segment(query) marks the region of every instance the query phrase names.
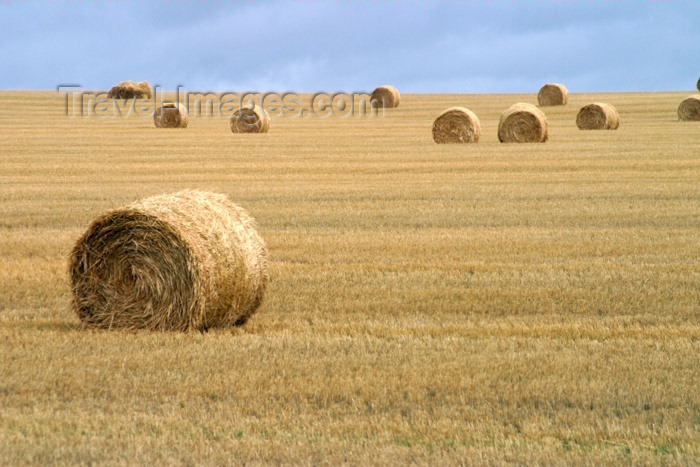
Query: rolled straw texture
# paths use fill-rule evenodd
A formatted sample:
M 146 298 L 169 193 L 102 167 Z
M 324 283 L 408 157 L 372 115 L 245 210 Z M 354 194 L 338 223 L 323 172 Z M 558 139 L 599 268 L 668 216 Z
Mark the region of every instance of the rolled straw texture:
M 233 133 L 268 133 L 270 126 L 270 119 L 267 113 L 260 107 L 256 105 L 253 109 L 245 107 L 235 111 L 230 120 L 230 128 Z
M 581 108 L 578 113 L 576 119 L 577 127 L 582 130 L 614 130 L 618 128 L 620 122 L 619 115 L 614 106 L 606 103 L 591 103 Z
M 391 108 L 395 108 L 399 106 L 401 99 L 400 94 L 396 88 L 392 86 L 386 85 L 377 88 L 373 91 L 370 98 L 370 102 L 377 107 Z
M 683 100 L 680 104 L 677 110 L 678 115 L 679 119 L 686 121 L 700 121 L 700 95 L 692 95 Z
M 544 113 L 534 105 L 523 103 L 518 103 L 505 110 L 501 116 L 498 127 L 498 138 L 500 142 L 513 143 L 546 142 L 548 139 L 548 127 L 546 117 Z
M 187 190 L 177 193 L 146 198 L 106 214 L 96 219 L 76 243 L 70 255 L 69 266 L 73 298 L 73 308 L 84 324 L 90 327 L 184 331 L 243 324 L 259 308 L 268 282 L 266 247 L 247 211 L 230 201 L 224 194 Z
M 160 106 L 156 107 L 154 114 L 154 123 L 157 128 L 187 128 L 189 119 L 187 111 L 183 105 L 184 104 L 164 103 Z
M 538 104 L 541 106 L 549 106 L 566 105 L 568 101 L 568 91 L 564 85 L 557 83 L 548 83 L 543 86 L 538 93 Z
M 146 98 L 150 99 L 152 96 L 152 91 L 148 82 L 144 81 L 140 82 L 128 81 L 123 81 L 112 87 L 108 92 L 107 97 L 110 98 Z
M 451 107 L 442 112 L 434 121 L 432 130 L 433 138 L 436 143 L 473 143 L 478 142 L 481 135 L 481 125 L 477 116 L 470 110 L 463 107 Z

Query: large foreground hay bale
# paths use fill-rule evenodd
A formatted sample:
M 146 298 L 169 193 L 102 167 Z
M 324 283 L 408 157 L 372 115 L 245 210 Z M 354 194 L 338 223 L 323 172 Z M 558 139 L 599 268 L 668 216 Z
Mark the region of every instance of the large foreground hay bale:
M 441 113 L 434 121 L 432 130 L 433 134 L 433 138 L 436 143 L 467 143 L 478 142 L 481 134 L 481 127 L 479 119 L 471 110 L 461 107 L 451 107 Z
M 692 95 L 683 100 L 680 104 L 677 111 L 678 113 L 679 119 L 686 121 L 700 121 L 700 95 Z
M 235 111 L 230 120 L 231 131 L 235 133 L 267 133 L 270 126 L 270 119 L 267 113 L 260 107 L 257 105 L 253 108 L 244 107 Z
M 387 85 L 376 88 L 372 93 L 370 99 L 371 105 L 378 108 L 382 107 L 385 108 L 395 108 L 399 106 L 401 98 L 397 89 L 392 86 Z
M 154 123 L 157 128 L 186 128 L 189 120 L 188 114 L 183 104 L 179 103 L 164 103 L 159 107 L 157 107 L 154 113 Z
M 549 106 L 566 105 L 568 101 L 568 90 L 562 84 L 554 83 L 547 83 L 538 91 L 538 104 L 541 106 Z
M 605 103 L 591 103 L 581 108 L 578 113 L 576 119 L 577 127 L 582 130 L 616 130 L 619 126 L 619 115 L 616 109 L 612 105 Z
M 498 138 L 500 142 L 513 143 L 546 142 L 548 139 L 548 127 L 545 114 L 539 109 L 533 105 L 525 103 L 516 103 L 505 111 L 501 115 L 498 127 Z
M 73 306 L 79 317 L 86 325 L 101 328 L 113 328 L 186 331 L 242 324 L 254 313 L 262 301 L 268 280 L 265 243 L 255 230 L 254 221 L 246 211 L 221 194 L 187 190 L 173 194 L 156 196 L 138 201 L 97 218 L 77 242 L 70 256 L 69 270 L 72 283 Z
M 149 83 L 145 81 L 139 82 L 127 81 L 123 81 L 112 87 L 108 92 L 107 97 L 110 98 L 121 98 L 125 99 L 132 98 L 146 98 L 150 99 L 152 96 L 152 91 Z

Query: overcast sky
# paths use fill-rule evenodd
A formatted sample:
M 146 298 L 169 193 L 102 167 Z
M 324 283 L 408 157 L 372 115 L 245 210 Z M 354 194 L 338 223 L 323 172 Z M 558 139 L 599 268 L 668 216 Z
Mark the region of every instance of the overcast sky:
M 700 0 L 453 0 L 239 1 L 229 0 L 32 2 L 13 0 L 0 2 L 0 89 L 55 89 L 58 84 L 77 84 L 89 89 L 106 89 L 123 79 L 146 80 L 172 90 L 180 83 L 188 90 L 238 91 L 341 91 L 350 92 L 369 91 L 380 84 L 394 84 L 401 92 L 444 93 L 536 92 L 544 82 L 563 82 L 571 92 L 693 90 L 700 75 Z

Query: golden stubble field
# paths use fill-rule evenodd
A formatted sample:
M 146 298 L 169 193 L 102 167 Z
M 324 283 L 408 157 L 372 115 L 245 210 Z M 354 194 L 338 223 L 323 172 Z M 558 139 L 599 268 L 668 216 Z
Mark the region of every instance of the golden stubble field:
M 49 463 L 397 463 L 570 462 L 697 463 L 700 455 L 700 123 L 677 122 L 676 107 L 688 93 L 572 94 L 566 107 L 546 108 L 551 137 L 547 144 L 505 145 L 496 140 L 499 113 L 516 101 L 536 103 L 535 95 L 404 95 L 401 106 L 382 119 L 277 118 L 266 135 L 233 135 L 224 118 L 193 118 L 186 130 L 155 129 L 151 119 L 66 118 L 65 97 L 55 92 L 4 92 L 0 95 L 0 464 Z M 95 216 L 139 198 L 186 188 L 221 191 L 251 211 L 270 250 L 272 279 L 264 306 L 243 328 L 189 334 L 85 330 L 70 310 L 66 266 L 69 249 Z M 468 107 L 480 117 L 484 136 L 476 145 L 435 145 L 431 137 L 432 119 L 452 104 Z M 622 122 L 618 131 L 581 132 L 574 124 L 581 105 L 603 100 L 617 106 Z

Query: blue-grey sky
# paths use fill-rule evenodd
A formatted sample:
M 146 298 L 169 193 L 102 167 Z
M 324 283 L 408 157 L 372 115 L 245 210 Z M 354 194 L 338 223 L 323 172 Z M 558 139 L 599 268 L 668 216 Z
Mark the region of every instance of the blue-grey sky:
M 0 2 L 0 89 L 55 89 L 58 84 L 78 84 L 88 89 L 106 89 L 123 79 L 146 80 L 172 90 L 179 84 L 190 90 L 235 91 L 357 92 L 370 90 L 380 84 L 393 84 L 403 92 L 481 93 L 504 92 L 536 92 L 544 82 L 562 82 L 573 92 L 693 90 L 700 74 L 700 0 L 422 0 L 236 1 L 232 0 L 164 1 L 72 1 L 40 2 L 12 0 Z

